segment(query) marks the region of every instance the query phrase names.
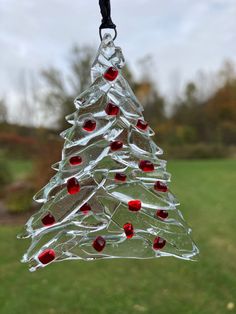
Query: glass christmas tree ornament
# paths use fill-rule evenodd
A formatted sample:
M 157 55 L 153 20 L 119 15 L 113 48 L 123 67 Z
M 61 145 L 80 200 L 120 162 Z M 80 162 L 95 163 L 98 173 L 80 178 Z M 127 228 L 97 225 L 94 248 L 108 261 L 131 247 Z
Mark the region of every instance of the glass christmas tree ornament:
M 163 151 L 152 141 L 153 131 L 144 119 L 142 106 L 132 91 L 128 83 L 122 74 L 124 59 L 121 49 L 115 45 L 113 39 L 109 34 L 104 34 L 102 41 L 91 70 L 92 83 L 90 87 L 75 99 L 75 113 L 67 117 L 71 127 L 60 134 L 65 140 L 61 160 L 53 166 L 57 172 L 45 186 L 34 197 L 35 201 L 41 204 L 41 209 L 30 218 L 26 224 L 20 238 L 31 238 L 32 243 L 23 257 L 22 262 L 28 263 L 31 271 L 35 270 L 53 263 L 71 259 L 93 260 L 105 258 L 135 258 L 144 259 L 165 256 L 173 256 L 183 259 L 192 260 L 198 253 L 198 249 L 192 240 L 190 234 L 190 230 L 177 207 L 179 204 L 169 188 L 170 175 L 166 170 L 166 162 L 159 158 Z

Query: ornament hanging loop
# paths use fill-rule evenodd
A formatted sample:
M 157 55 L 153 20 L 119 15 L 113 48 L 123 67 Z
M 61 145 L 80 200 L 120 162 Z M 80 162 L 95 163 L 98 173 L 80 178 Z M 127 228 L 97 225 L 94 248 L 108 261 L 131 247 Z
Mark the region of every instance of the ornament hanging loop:
M 102 42 L 102 29 L 104 28 L 99 28 L 99 35 Z M 114 28 L 115 36 L 114 34 L 113 41 L 117 38 L 117 32 L 116 28 Z
M 113 39 L 114 40 L 116 39 L 117 35 L 116 25 L 113 22 L 111 18 L 111 9 L 110 0 L 99 0 L 99 3 L 101 11 L 102 18 L 102 22 L 99 28 L 99 33 L 101 41 L 102 39 L 102 30 L 105 29 L 113 29 L 115 33 L 115 35 Z

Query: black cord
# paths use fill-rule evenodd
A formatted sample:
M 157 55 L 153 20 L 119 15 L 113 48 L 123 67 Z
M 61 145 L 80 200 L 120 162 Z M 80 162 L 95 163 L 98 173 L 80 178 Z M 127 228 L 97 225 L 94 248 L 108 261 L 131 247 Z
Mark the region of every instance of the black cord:
M 115 33 L 115 36 L 113 40 L 115 40 L 117 36 L 116 26 L 113 22 L 111 18 L 111 9 L 110 0 L 99 0 L 99 3 L 101 11 L 102 18 L 102 22 L 99 28 L 99 32 L 101 40 L 102 40 L 102 29 L 114 29 Z

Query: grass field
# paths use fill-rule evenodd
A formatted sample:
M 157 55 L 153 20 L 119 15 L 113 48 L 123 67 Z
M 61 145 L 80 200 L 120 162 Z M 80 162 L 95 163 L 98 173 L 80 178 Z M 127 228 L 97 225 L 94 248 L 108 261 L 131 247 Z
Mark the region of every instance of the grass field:
M 172 189 L 181 201 L 181 209 L 186 219 L 193 228 L 193 236 L 201 251 L 200 260 L 196 262 L 189 262 L 171 258 L 142 261 L 138 260 L 120 260 L 89 262 L 67 262 L 50 265 L 44 269 L 34 273 L 29 273 L 25 266 L 18 262 L 28 245 L 28 241 L 18 241 L 15 237 L 20 228 L 0 227 L 0 246 L 1 250 L 0 269 L 0 314 L 7 314 L 130 314 L 135 313 L 168 314 L 213 314 L 236 313 L 236 268 L 236 204 L 236 161 L 230 160 L 211 161 L 178 161 L 170 162 L 168 169 L 173 175 Z
M 30 173 L 31 172 L 33 168 L 33 164 L 32 161 L 28 160 L 16 160 L 18 161 L 13 160 L 9 160 L 5 162 L 7 163 L 6 164 L 9 168 L 12 175 L 12 178 L 15 180 L 19 180 L 24 178 L 26 174 Z

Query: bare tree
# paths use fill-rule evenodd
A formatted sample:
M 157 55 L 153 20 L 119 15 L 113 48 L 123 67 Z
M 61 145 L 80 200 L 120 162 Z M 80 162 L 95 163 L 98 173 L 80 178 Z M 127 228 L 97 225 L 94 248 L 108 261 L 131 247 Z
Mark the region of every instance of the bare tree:
M 56 118 L 56 127 L 60 129 L 65 129 L 68 125 L 65 120 L 65 116 L 70 113 L 74 111 L 73 101 L 76 96 L 86 89 L 90 82 L 90 68 L 94 54 L 94 48 L 87 46 L 80 48 L 76 46 L 73 49 L 69 59 L 70 67 L 69 73 L 67 76 L 62 70 L 52 67 L 42 71 L 42 76 L 46 86 L 42 100 L 43 108 L 47 115 L 50 114 Z

